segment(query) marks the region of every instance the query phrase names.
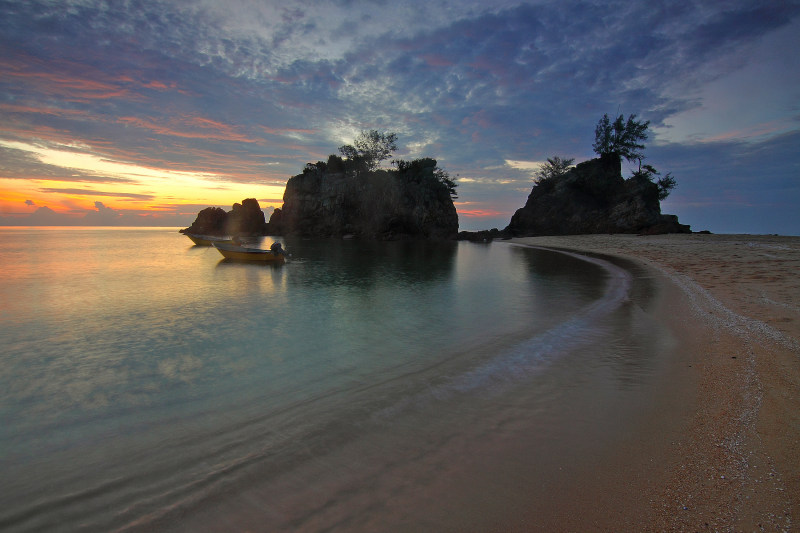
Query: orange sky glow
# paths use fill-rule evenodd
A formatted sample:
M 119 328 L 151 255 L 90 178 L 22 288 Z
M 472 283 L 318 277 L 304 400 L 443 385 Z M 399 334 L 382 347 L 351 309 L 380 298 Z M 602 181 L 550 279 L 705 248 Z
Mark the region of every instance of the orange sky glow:
M 191 206 L 190 213 L 198 204 L 229 206 L 247 197 L 258 197 L 263 208 L 278 207 L 282 204 L 283 184 L 256 184 L 242 181 L 243 176 L 220 172 L 207 172 L 166 168 L 116 160 L 106 157 L 86 146 L 66 145 L 60 148 L 52 148 L 34 144 L 0 141 L 0 145 L 21 151 L 44 165 L 72 172 L 72 179 L 58 179 L 45 175 L 32 175 L 22 179 L 11 179 L 0 177 L 0 210 L 5 213 L 25 213 L 34 211 L 37 206 L 47 206 L 55 211 L 76 216 L 82 211 L 95 209 L 98 200 L 109 209 L 148 212 L 156 216 L 166 210 L 180 210 L 182 205 Z M 247 171 L 232 164 L 227 170 Z

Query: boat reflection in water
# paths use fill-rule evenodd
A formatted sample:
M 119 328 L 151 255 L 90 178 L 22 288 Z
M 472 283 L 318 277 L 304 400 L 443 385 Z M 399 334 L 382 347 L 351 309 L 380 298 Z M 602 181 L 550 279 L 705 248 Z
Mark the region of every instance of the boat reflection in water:
M 231 243 L 232 239 L 229 237 L 224 237 L 212 235 L 204 235 L 189 233 L 185 233 L 186 236 L 190 238 L 195 245 L 200 246 L 211 246 L 215 243 Z

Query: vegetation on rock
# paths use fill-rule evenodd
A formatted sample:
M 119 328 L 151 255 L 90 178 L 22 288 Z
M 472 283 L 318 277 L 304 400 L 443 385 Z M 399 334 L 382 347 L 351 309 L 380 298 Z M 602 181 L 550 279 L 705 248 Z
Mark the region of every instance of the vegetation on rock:
M 639 169 L 633 173 L 633 177 L 643 178 L 655 183 L 658 188 L 658 198 L 660 201 L 666 199 L 676 185 L 676 181 L 669 172 L 664 176 L 660 176 L 660 173 L 652 166 L 648 164 L 642 165 L 641 159 L 639 159 Z
M 655 233 L 690 232 L 689 227 L 678 223 L 677 216 L 660 214 L 660 204 L 677 184 L 670 173 L 663 176 L 651 165 L 642 163 L 649 122 L 621 115 L 612 122 L 606 113 L 596 126 L 593 147 L 600 157 L 573 166 L 574 159 L 553 156 L 541 165 L 535 176 L 536 182 L 524 207 L 516 211 L 505 230 L 458 234 L 458 216 L 453 201 L 457 196 L 457 183 L 431 158 L 392 161 L 393 169 L 379 168 L 396 151 L 397 134 L 364 130 L 354 141 L 339 148 L 340 155 L 331 154 L 326 161 L 306 164 L 302 173 L 289 179 L 286 185 L 283 208 L 275 210 L 267 224 L 256 199 L 247 199 L 227 213 L 219 208 L 205 208 L 191 227 L 181 231 L 217 235 L 269 234 L 314 237 L 357 237 L 382 240 L 412 238 L 490 240 L 499 236 L 544 235 L 588 233 Z M 621 158 L 640 163 L 627 181 L 621 174 Z
M 594 152 L 602 157 L 612 155 L 625 158 L 629 161 L 643 158 L 642 151 L 645 147 L 643 143 L 648 137 L 647 130 L 650 121 L 641 122 L 635 120 L 637 115 L 630 115 L 626 121 L 623 115 L 619 115 L 612 124 L 605 113 L 598 123 L 595 130 L 595 141 L 593 145 Z
M 396 141 L 398 136 L 394 133 L 382 133 L 375 130 L 363 131 L 355 139 L 353 145 L 344 145 L 339 148 L 340 153 L 350 162 L 355 163 L 355 167 L 363 166 L 369 171 L 376 170 L 382 161 L 389 158 L 393 152 L 397 150 Z
M 638 170 L 633 172 L 633 177 L 648 179 L 656 184 L 659 192 L 658 197 L 660 201 L 667 198 L 676 185 L 676 180 L 668 173 L 662 177 L 654 167 L 648 164 L 642 165 L 644 157 L 644 142 L 648 137 L 649 121 L 636 121 L 636 115 L 630 115 L 626 120 L 623 115 L 619 115 L 612 124 L 606 113 L 596 126 L 593 147 L 594 151 L 602 157 L 623 158 L 629 161 L 638 161 Z
M 651 165 L 642 163 L 649 121 L 637 121 L 635 115 L 619 116 L 612 122 L 606 113 L 595 128 L 594 151 L 601 157 L 572 166 L 573 160 L 554 156 L 542 164 L 534 176 L 535 183 L 525 205 L 514 213 L 508 226 L 502 231 L 492 230 L 488 232 L 461 232 L 459 239 L 486 240 L 500 236 L 555 235 L 605 233 L 682 233 L 691 231 L 689 226 L 680 224 L 675 215 L 661 215 L 660 202 L 667 197 L 677 183 L 670 173 L 663 176 Z M 624 179 L 621 172 L 621 158 L 640 163 L 629 179 Z
M 339 150 L 343 157 L 333 154 L 327 160 L 306 164 L 302 174 L 290 178 L 285 188 L 283 208 L 274 210 L 267 229 L 274 234 L 326 237 L 356 236 L 361 238 L 386 240 L 407 238 L 440 239 L 455 239 L 458 229 L 458 216 L 453 203 L 457 185 L 443 169 L 439 168 L 436 160 L 431 158 L 416 159 L 412 161 L 396 160 L 392 163 L 395 169 L 382 169 L 378 166 L 395 151 L 397 135 L 370 130 L 361 132 L 352 145 L 343 145 Z
M 546 162 L 542 164 L 535 174 L 533 179 L 538 182 L 545 180 L 559 177 L 566 173 L 573 166 L 574 158 L 564 159 L 558 156 L 553 156 L 552 158 L 548 158 Z
M 622 177 L 619 158 L 602 157 L 583 162 L 558 177 L 541 181 L 534 186 L 525 205 L 514 213 L 504 233 L 511 236 L 586 234 L 601 233 L 667 233 L 688 232 L 689 228 L 678 223 L 677 217 L 661 214 L 658 185 L 641 175 L 626 179 Z

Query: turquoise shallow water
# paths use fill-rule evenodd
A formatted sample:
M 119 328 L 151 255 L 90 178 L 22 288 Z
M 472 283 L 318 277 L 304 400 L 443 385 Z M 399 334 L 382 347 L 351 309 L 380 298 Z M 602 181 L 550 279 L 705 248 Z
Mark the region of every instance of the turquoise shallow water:
M 494 243 L 363 243 L 352 241 L 282 241 L 293 257 L 281 267 L 226 262 L 213 248 L 197 247 L 174 229 L 116 228 L 0 228 L 0 421 L 0 464 L 4 478 L 0 493 L 0 529 L 13 531 L 150 529 L 199 530 L 439 530 L 456 527 L 480 509 L 483 518 L 503 513 L 526 484 L 507 480 L 507 470 L 525 472 L 528 485 L 547 474 L 546 466 L 614 433 L 637 391 L 645 390 L 666 351 L 666 336 L 647 314 L 652 288 L 641 273 L 602 260 Z M 488 486 L 509 498 L 482 498 L 469 486 Z M 509 443 L 527 443 L 524 458 L 509 451 Z

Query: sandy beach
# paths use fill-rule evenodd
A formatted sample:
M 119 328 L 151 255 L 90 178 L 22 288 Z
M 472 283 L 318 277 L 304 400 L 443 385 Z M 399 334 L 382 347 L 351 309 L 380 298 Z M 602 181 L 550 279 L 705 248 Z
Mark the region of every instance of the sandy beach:
M 572 530 L 590 526 L 602 530 L 695 531 L 790 531 L 800 520 L 800 275 L 800 237 L 689 234 L 649 236 L 621 235 L 564 236 L 515 239 L 511 243 L 615 256 L 644 264 L 662 280 L 665 290 L 660 313 L 676 332 L 676 358 L 661 388 L 654 393 L 653 417 L 625 439 L 616 456 L 605 460 L 577 497 L 584 503 L 583 512 L 574 513 L 574 503 L 554 501 L 564 512 L 555 511 L 552 526 Z

